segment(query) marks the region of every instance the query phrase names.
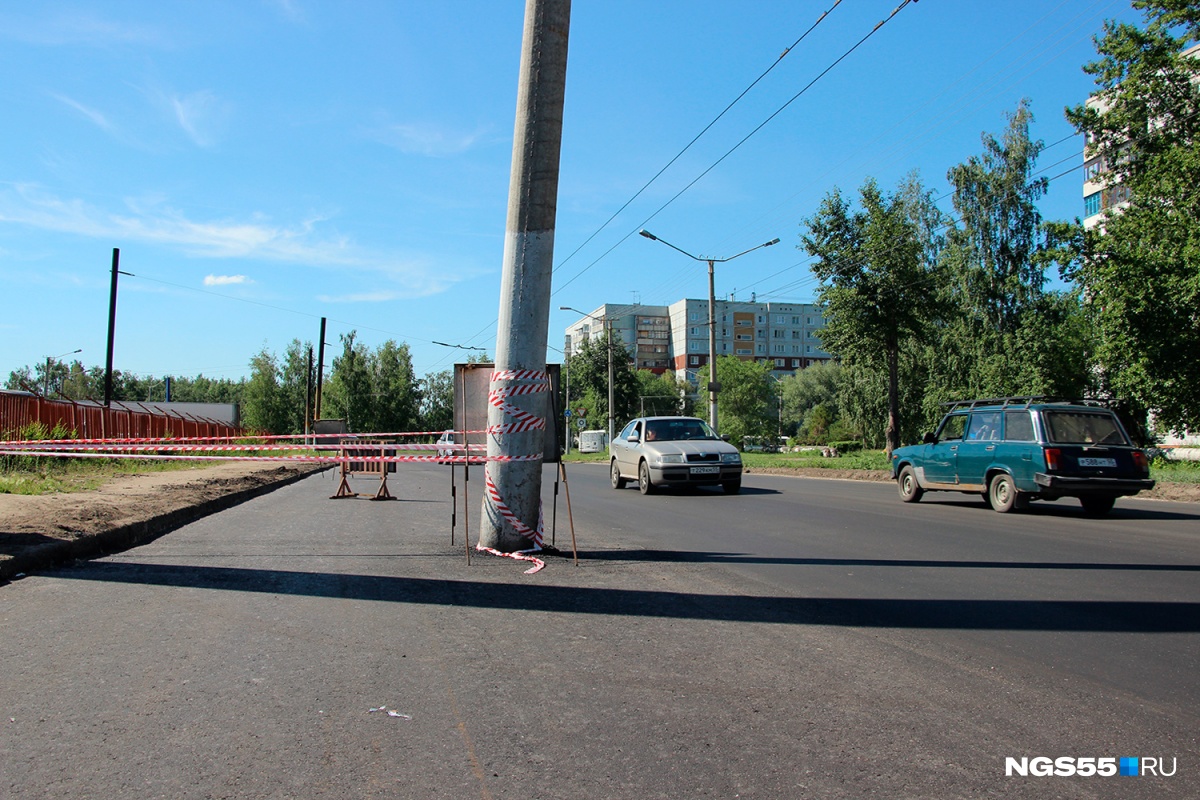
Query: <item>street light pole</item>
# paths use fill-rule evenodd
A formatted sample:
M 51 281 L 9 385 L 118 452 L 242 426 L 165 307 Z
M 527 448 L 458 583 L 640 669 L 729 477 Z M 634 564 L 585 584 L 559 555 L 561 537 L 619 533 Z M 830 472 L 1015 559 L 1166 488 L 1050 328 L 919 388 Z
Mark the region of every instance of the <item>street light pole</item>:
M 709 421 L 713 431 L 719 434 L 718 419 L 718 394 L 720 387 L 717 377 L 717 373 L 715 321 L 715 304 L 714 259 L 707 259 L 708 269 L 708 286 L 709 290 L 708 313 L 709 365 Z
M 755 250 L 777 244 L 780 240 L 776 238 L 726 258 L 705 258 L 696 256 L 666 241 L 644 229 L 639 231 L 640 235 L 653 241 L 657 241 L 697 261 L 706 261 L 708 265 L 709 295 L 708 310 L 709 338 L 709 422 L 714 431 L 719 434 L 718 421 L 718 395 L 720 388 L 716 371 L 715 302 L 714 263 L 725 263 Z
M 62 358 L 65 356 L 77 354 L 82 352 L 82 348 L 53 357 L 47 357 L 46 369 L 44 376 L 44 396 L 48 398 L 50 391 L 50 374 L 52 367 L 52 362 Z

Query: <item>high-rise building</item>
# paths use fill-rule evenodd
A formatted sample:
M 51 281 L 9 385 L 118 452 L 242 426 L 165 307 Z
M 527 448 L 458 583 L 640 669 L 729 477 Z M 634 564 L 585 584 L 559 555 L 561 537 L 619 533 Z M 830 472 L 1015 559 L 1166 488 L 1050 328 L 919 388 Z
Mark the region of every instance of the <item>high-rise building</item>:
M 659 373 L 671 370 L 695 384 L 696 372 L 709 361 L 708 300 L 683 299 L 666 306 L 604 304 L 566 329 L 566 352 L 575 353 L 582 342 L 602 335 L 605 326 L 611 326 L 613 341 L 622 345 L 633 366 Z M 824 319 L 818 305 L 805 303 L 741 301 L 731 299 L 715 301 L 716 356 L 735 356 L 742 359 L 769 363 L 778 378 L 832 357 L 823 349 L 820 333 L 824 326 Z

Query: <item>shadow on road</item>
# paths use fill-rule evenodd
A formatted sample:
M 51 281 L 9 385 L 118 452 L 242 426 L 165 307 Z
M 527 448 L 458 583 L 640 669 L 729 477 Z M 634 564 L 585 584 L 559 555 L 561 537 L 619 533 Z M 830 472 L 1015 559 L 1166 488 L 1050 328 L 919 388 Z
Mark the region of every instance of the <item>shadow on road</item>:
M 1017 519 L 1023 516 L 1040 517 L 1054 517 L 1083 519 L 1101 523 L 1106 520 L 1154 520 L 1161 521 L 1200 520 L 1200 513 L 1187 513 L 1154 509 L 1136 508 L 1122 505 L 1120 499 L 1106 517 L 1091 517 L 1084 513 L 1078 502 L 1070 498 L 1064 498 L 1058 501 L 1048 502 L 1035 501 L 1024 511 L 1012 512 L 1012 516 Z M 930 499 L 928 494 L 922 505 L 944 505 L 994 513 L 990 506 L 979 499 L 972 496 L 947 493 L 947 497 L 937 497 Z
M 56 578 L 313 597 L 323 597 L 409 604 L 581 614 L 806 625 L 919 629 L 941 629 L 1159 633 L 1200 632 L 1200 603 L 1176 602 L 808 598 L 699 594 L 662 591 L 540 585 L 237 568 L 93 562 L 54 573 Z
M 1128 564 L 1073 562 L 969 561 L 881 559 L 847 559 L 829 558 L 765 557 L 738 553 L 644 549 L 627 550 L 583 551 L 579 553 L 580 560 L 608 561 L 634 561 L 680 563 L 765 564 L 809 566 L 931 568 L 1075 570 L 1126 571 L 1200 572 L 1200 565 L 1150 564 Z

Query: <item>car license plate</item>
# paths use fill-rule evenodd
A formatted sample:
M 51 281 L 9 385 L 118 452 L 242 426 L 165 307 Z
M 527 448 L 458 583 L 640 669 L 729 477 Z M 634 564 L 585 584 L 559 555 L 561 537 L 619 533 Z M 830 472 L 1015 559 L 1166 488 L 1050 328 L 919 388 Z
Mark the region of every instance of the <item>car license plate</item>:
M 1116 467 L 1116 460 L 1113 458 L 1078 458 L 1078 464 L 1082 467 Z
M 720 474 L 720 467 L 716 466 L 698 466 L 690 468 L 690 475 L 705 475 Z

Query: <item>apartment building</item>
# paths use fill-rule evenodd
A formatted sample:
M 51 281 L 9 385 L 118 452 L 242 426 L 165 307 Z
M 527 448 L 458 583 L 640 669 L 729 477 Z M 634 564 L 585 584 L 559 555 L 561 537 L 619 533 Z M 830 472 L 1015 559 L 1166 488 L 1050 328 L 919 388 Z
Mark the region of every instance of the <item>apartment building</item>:
M 604 304 L 566 329 L 566 352 L 575 352 L 583 341 L 602 334 L 604 325 L 611 325 L 614 342 L 621 343 L 634 366 L 660 373 L 671 370 L 695 383 L 695 373 L 709 362 L 708 300 L 682 299 L 668 306 L 624 305 Z M 778 378 L 832 357 L 823 348 L 820 337 L 825 320 L 816 304 L 739 301 L 731 298 L 716 301 L 714 312 L 716 339 L 716 354 L 769 363 Z
M 1118 182 L 1110 184 L 1108 173 L 1110 169 L 1109 155 L 1097 151 L 1089 137 L 1084 149 L 1084 171 L 1083 188 L 1084 216 L 1083 221 L 1085 228 L 1090 229 L 1102 224 L 1107 214 L 1112 211 L 1118 211 L 1129 203 L 1129 190 Z M 1087 101 L 1087 107 L 1099 110 L 1102 114 L 1108 107 L 1098 96 L 1091 96 Z M 1200 57 L 1200 43 L 1184 51 L 1183 55 L 1187 57 Z

